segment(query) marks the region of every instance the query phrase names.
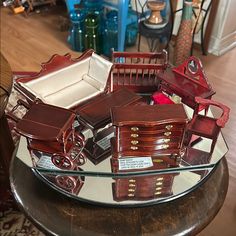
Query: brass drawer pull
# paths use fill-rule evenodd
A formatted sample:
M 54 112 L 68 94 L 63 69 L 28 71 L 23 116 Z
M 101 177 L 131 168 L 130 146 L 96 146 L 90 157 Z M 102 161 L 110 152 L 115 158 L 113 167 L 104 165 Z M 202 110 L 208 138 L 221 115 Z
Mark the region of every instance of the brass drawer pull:
M 140 129 L 137 127 L 131 127 L 131 131 L 138 131 Z
M 131 140 L 131 144 L 135 145 L 139 143 L 139 141 L 135 140 Z
M 131 146 L 130 149 L 133 150 L 137 150 L 139 148 L 135 146 Z
M 137 181 L 134 179 L 129 179 L 130 184 L 131 183 L 135 183 Z
M 128 194 L 128 197 L 134 197 L 134 194 Z
M 161 190 L 163 188 L 161 187 L 157 187 L 156 190 L 157 191 Z
M 160 181 L 164 179 L 165 178 L 161 177 L 159 177 L 155 180 Z
M 167 144 L 160 145 L 160 148 L 163 149 L 168 149 L 169 147 L 169 145 L 168 144 Z
M 156 186 L 160 186 L 164 184 L 161 182 L 156 182 Z
M 164 127 L 168 130 L 171 130 L 173 127 L 173 125 L 167 125 Z
M 163 192 L 159 191 L 154 193 L 156 194 L 154 195 L 159 195 Z
M 140 136 L 137 134 L 131 134 L 132 139 L 133 138 L 136 138 Z
M 135 192 L 135 190 L 133 189 L 128 189 L 128 192 Z
M 169 138 L 165 139 L 161 139 L 161 142 L 167 143 L 171 141 L 170 140 Z
M 136 185 L 134 184 L 129 184 L 129 187 L 136 187 Z
M 171 132 L 165 132 L 164 135 L 166 136 L 170 136 L 171 134 Z
M 154 159 L 153 162 L 158 163 L 162 163 L 164 161 L 161 159 Z

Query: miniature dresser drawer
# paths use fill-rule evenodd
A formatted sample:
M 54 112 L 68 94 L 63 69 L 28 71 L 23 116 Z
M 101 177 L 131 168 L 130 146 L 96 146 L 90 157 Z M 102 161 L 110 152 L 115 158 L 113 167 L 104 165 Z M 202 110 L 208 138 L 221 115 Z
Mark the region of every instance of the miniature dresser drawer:
M 135 126 L 136 125 L 128 126 L 124 126 L 120 127 L 120 132 L 135 133 L 145 134 L 162 132 L 175 131 L 181 131 L 184 129 L 184 125 L 182 124 L 172 123 L 169 123 L 160 125 L 146 126 L 141 126 L 143 125 Z
M 161 155 L 169 155 L 169 157 L 173 156 L 180 155 L 186 124 L 189 121 L 182 104 L 173 104 L 169 105 L 159 105 L 153 106 L 147 105 L 128 107 L 115 107 L 111 109 L 112 123 L 116 127 L 115 142 L 112 149 L 117 157 L 133 156 L 134 157 L 144 156 L 145 157 L 149 156 L 153 157 Z M 177 165 L 177 158 L 176 163 Z
M 115 201 L 130 200 L 146 200 L 170 196 L 173 194 L 172 187 L 174 179 L 177 174 L 167 174 L 165 175 L 160 175 L 140 177 L 127 178 L 123 179 L 116 179 L 112 186 L 113 188 L 113 197 Z

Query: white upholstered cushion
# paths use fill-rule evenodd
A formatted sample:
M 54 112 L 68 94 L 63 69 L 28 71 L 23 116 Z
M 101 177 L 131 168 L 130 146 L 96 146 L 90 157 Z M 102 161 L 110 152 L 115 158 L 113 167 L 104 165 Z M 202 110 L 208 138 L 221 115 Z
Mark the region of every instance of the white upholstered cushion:
M 101 93 L 102 92 L 98 90 L 94 87 L 82 79 L 81 81 L 65 88 L 55 93 L 49 95 L 43 98 L 43 100 L 45 103 L 65 108 L 71 108 L 84 101 Z
M 113 64 L 93 52 L 92 56 L 86 59 L 72 65 L 46 75 L 34 80 L 32 80 L 26 83 L 21 83 L 21 85 L 38 98 L 39 98 L 44 102 L 53 105 L 66 108 L 71 108 L 84 101 L 99 94 L 104 91 L 112 65 Z
M 88 75 L 94 79 L 100 82 L 101 86 L 100 89 L 104 90 L 108 79 L 109 73 L 113 64 L 100 56 L 94 53 L 93 53 L 90 60 L 89 66 Z
M 34 80 L 32 80 L 26 83 L 22 83 L 20 84 L 24 87 L 37 97 L 41 98 L 56 92 L 62 89 L 66 86 L 68 86 L 78 82 L 81 80 L 83 75 L 88 73 L 89 63 L 89 58 L 59 70 L 46 75 Z

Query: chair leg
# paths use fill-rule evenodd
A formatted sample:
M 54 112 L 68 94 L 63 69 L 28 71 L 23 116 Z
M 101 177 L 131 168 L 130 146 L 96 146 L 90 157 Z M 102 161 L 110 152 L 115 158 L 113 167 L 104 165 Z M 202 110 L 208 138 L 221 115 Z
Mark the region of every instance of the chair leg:
M 214 150 L 217 140 L 217 137 L 213 139 L 212 142 L 210 152 L 210 154 L 212 154 Z

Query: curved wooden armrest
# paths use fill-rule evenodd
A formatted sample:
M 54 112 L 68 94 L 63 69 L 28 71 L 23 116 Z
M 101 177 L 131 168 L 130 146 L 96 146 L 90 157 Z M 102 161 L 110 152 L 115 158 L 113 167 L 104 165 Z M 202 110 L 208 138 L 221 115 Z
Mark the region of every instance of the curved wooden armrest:
M 195 101 L 199 104 L 208 106 L 212 105 L 218 107 L 222 110 L 222 114 L 220 118 L 217 119 L 216 124 L 221 127 L 223 128 L 228 120 L 229 118 L 229 116 L 230 108 L 225 105 L 224 105 L 220 103 L 209 99 L 205 99 L 200 97 L 195 97 Z

